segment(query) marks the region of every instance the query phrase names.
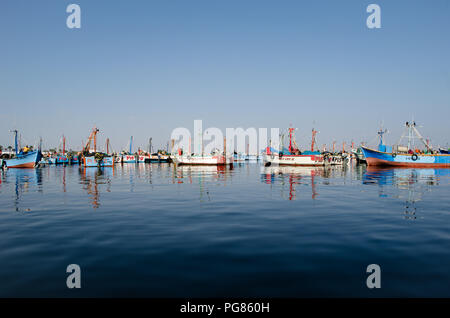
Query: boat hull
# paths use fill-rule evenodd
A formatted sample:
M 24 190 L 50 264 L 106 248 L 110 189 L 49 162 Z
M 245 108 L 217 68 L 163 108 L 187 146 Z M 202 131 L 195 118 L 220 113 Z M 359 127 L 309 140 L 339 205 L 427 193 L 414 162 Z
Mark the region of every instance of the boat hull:
M 137 157 L 134 155 L 123 155 L 122 158 L 121 162 L 124 163 L 137 163 Z
M 233 159 L 234 162 L 237 163 L 244 163 L 246 160 L 245 156 L 242 154 L 234 154 Z
M 153 155 L 151 156 L 147 157 L 145 162 L 156 163 L 167 163 L 171 161 L 170 157 L 166 155 L 161 155 L 157 156 Z
M 225 156 L 221 155 L 216 155 L 218 156 L 198 156 L 200 157 L 192 156 L 188 157 L 178 156 L 174 158 L 174 162 L 178 165 L 226 165 L 227 161 L 231 163 L 231 159 L 227 160 Z
M 247 155 L 245 159 L 245 160 L 252 161 L 257 161 L 258 159 L 258 155 Z
M 68 164 L 69 162 L 69 161 L 68 157 L 64 156 L 57 156 L 56 159 L 56 164 Z
M 332 155 L 324 158 L 324 161 L 326 165 L 343 165 L 345 162 L 345 158 L 341 156 L 337 155 Z
M 100 162 L 100 166 L 94 156 L 90 156 L 88 157 L 84 157 L 83 159 L 83 163 L 84 167 L 113 167 L 114 165 L 114 158 L 112 157 L 106 157 Z
M 42 155 L 40 151 L 35 151 L 22 155 L 20 155 L 16 158 L 6 160 L 6 167 L 10 169 L 11 168 L 34 168 L 41 159 Z
M 71 160 L 71 164 L 79 164 L 80 162 L 78 156 L 74 156 Z
M 406 167 L 418 168 L 433 167 L 450 167 L 450 155 L 442 154 L 402 154 L 388 153 L 382 152 L 368 148 L 362 147 L 363 152 L 368 166 L 383 166 Z
M 138 161 L 138 163 L 145 163 L 146 161 L 149 157 L 148 155 L 141 155 L 137 157 Z
M 265 155 L 265 164 L 268 165 L 294 166 L 322 166 L 325 164 L 323 155 L 283 155 L 281 156 L 277 154 Z

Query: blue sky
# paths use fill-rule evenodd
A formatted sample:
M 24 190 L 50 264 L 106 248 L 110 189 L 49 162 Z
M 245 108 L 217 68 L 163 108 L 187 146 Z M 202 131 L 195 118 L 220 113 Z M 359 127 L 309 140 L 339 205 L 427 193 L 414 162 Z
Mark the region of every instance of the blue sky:
M 134 136 L 136 146 L 145 146 L 149 137 L 153 137 L 155 146 L 166 144 L 174 127 L 186 127 L 193 130 L 193 119 L 202 119 L 204 128 L 211 127 L 276 127 L 285 128 L 291 124 L 298 128 L 297 139 L 301 146 L 308 145 L 312 126 L 319 130 L 318 143 L 374 141 L 382 120 L 390 132 L 386 137 L 386 142 L 396 142 L 400 136 L 403 123 L 412 118 L 422 125 L 421 131 L 436 144 L 447 145 L 450 128 L 450 1 L 331 1 L 197 0 L 149 1 L 83 1 L 41 1 L 1 0 L 0 5 L 0 144 L 11 145 L 12 137 L 8 130 L 15 128 L 21 131 L 24 142 L 33 143 L 41 136 L 48 147 L 57 145 L 63 133 L 70 147 L 79 149 L 94 124 L 101 128 L 100 143 L 108 136 L 115 150 L 127 147 L 130 135 Z M 81 5 L 82 27 L 78 31 L 66 28 L 66 6 L 71 3 Z M 366 8 L 371 2 L 381 6 L 382 29 L 366 28 Z

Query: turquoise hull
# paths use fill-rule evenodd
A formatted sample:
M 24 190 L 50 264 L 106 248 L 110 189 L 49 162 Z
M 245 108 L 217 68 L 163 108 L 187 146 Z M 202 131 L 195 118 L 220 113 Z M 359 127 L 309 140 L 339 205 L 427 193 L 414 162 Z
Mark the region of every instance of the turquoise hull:
M 83 158 L 84 166 L 87 167 L 113 167 L 114 165 L 114 158 L 112 157 L 106 157 L 100 162 L 100 166 L 94 156 L 88 156 L 90 157 L 85 157 Z
M 18 154 L 16 158 L 6 160 L 6 167 L 9 168 L 34 168 L 39 161 L 41 160 L 42 156 L 41 152 L 39 150 L 35 151 L 29 152 L 25 154 Z
M 361 147 L 362 150 L 367 162 L 368 166 L 388 166 L 411 167 L 450 167 L 450 155 L 446 154 L 407 154 L 399 153 L 383 152 L 364 147 Z

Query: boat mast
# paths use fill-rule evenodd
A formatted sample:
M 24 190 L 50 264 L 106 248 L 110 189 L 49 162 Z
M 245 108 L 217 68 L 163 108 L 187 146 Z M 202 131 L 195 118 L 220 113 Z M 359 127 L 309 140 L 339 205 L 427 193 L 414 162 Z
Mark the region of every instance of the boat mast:
M 387 134 L 387 129 L 383 130 L 382 128 L 377 132 L 380 137 L 380 145 L 383 145 L 384 144 L 383 140 L 383 136 L 386 132 Z
M 96 136 L 96 132 L 94 135 L 94 152 L 96 152 L 96 142 L 97 144 Z
M 132 154 L 132 150 L 133 136 L 131 136 L 130 141 L 129 153 Z
M 289 152 L 293 153 L 294 152 L 298 151 L 298 147 L 296 143 L 295 138 L 293 134 L 296 129 L 294 128 L 289 128 Z
M 315 137 L 317 133 L 317 132 L 313 127 L 312 132 L 312 136 L 311 149 L 312 153 L 314 151 L 314 147 L 316 142 Z
M 429 145 L 429 144 L 422 136 L 417 129 L 416 126 L 415 122 L 414 121 L 411 127 L 412 129 L 418 137 L 424 144 L 426 146 L 427 150 L 432 150 L 430 146 Z
M 291 152 L 293 152 L 292 141 L 292 134 L 295 129 L 293 128 L 289 128 L 289 152 L 293 153 Z
M 65 153 L 65 142 L 66 140 L 64 134 L 63 136 L 63 156 Z
M 424 139 L 417 129 L 415 121 L 411 121 L 413 122 L 406 122 L 405 126 L 408 134 L 408 150 L 412 149 L 411 146 L 414 146 L 414 141 L 413 143 L 414 138 L 416 138 L 420 139 L 425 146 L 427 150 L 432 150 L 432 147 L 430 146 L 428 141 Z M 400 138 L 400 139 L 398 143 L 399 145 L 401 141 L 405 136 L 405 131 Z M 414 137 L 414 133 L 417 136 L 417 137 Z
M 90 151 L 90 149 L 91 141 L 94 140 L 94 152 L 96 152 L 96 135 L 99 130 L 95 127 L 94 127 L 88 138 L 88 140 L 85 146 L 84 147 L 84 151 L 82 152 L 89 153 Z
M 15 154 L 18 155 L 18 137 L 17 139 L 18 131 L 16 130 L 11 130 L 13 131 L 10 131 L 14 133 L 15 141 Z
M 109 156 L 109 138 L 107 138 L 106 141 L 106 152 Z

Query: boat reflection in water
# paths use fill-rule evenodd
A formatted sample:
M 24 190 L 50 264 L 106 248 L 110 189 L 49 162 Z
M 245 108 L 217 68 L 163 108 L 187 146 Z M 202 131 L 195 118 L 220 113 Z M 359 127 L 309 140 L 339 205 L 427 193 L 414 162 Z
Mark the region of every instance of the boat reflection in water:
M 431 191 L 433 187 L 440 184 L 442 177 L 450 177 L 450 169 L 422 169 L 400 168 L 384 168 L 368 166 L 366 171 L 363 176 L 362 181 L 364 185 L 378 185 L 379 189 L 379 197 L 390 198 L 396 198 L 405 201 L 405 205 L 404 214 L 406 219 L 417 219 L 417 202 L 421 201 L 424 194 Z
M 278 183 L 281 187 L 281 191 L 284 192 L 285 185 L 288 185 L 289 191 L 288 200 L 296 200 L 296 187 L 299 185 L 310 185 L 311 189 L 311 196 L 314 200 L 318 195 L 316 187 L 318 177 L 326 178 L 334 169 L 327 167 L 312 167 L 290 166 L 270 166 L 262 168 L 262 181 L 267 184 L 274 184 Z
M 30 212 L 31 208 L 28 207 L 24 208 L 20 208 L 19 202 L 20 203 L 24 194 L 29 192 L 32 186 L 37 186 L 37 192 L 42 193 L 42 171 L 39 169 L 11 169 L 6 171 L 2 171 L 0 179 L 0 191 L 2 185 L 14 184 L 14 207 L 16 212 Z
M 205 180 L 219 180 L 226 181 L 229 174 L 232 169 L 224 165 L 210 166 L 196 166 L 182 165 L 180 166 L 174 167 L 175 171 L 174 176 L 173 183 L 186 183 L 186 182 L 191 184 L 197 180 L 197 181 L 201 182 Z
M 211 196 L 210 185 L 214 184 L 214 186 L 226 186 L 228 178 L 231 176 L 233 169 L 228 166 L 224 165 L 209 166 L 181 165 L 173 168 L 172 183 L 177 184 L 175 183 L 181 184 L 185 183 L 194 185 L 198 184 L 199 188 L 199 198 L 200 202 L 211 201 Z
M 111 192 L 111 180 L 114 173 L 114 167 L 101 167 L 93 169 L 93 168 L 85 169 L 87 168 L 80 167 L 79 171 L 80 173 L 80 182 L 84 191 L 85 189 L 91 198 L 91 204 L 94 209 L 100 207 L 100 192 L 99 187 L 106 186 L 106 192 Z

